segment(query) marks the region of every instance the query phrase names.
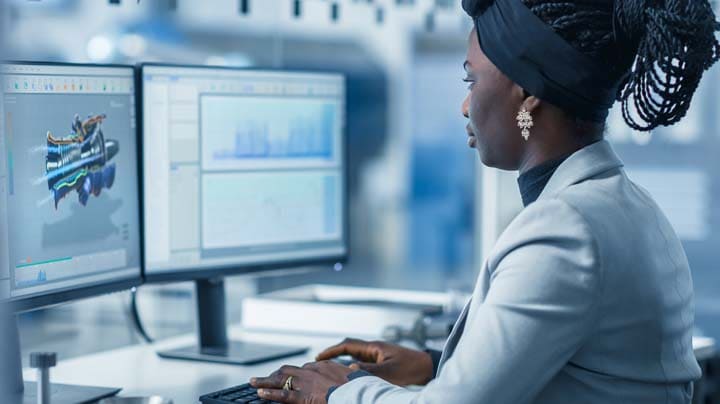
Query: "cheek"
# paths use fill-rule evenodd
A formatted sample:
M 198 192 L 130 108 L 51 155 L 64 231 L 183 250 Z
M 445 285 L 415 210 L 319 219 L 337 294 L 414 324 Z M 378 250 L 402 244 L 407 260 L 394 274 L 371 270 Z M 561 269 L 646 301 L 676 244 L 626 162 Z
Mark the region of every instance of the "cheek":
M 504 100 L 506 98 L 497 86 L 489 85 L 484 85 L 477 83 L 473 88 L 470 98 L 469 116 L 477 137 L 488 141 L 501 136 L 506 126 L 506 108 Z
M 477 139 L 477 148 L 483 163 L 489 166 L 501 168 L 506 168 L 513 165 L 510 160 L 514 160 L 517 143 L 514 137 L 515 113 L 508 95 L 510 91 L 495 83 L 483 86 L 474 86 L 470 98 L 469 114 L 472 127 Z M 520 136 L 518 131 L 516 136 Z

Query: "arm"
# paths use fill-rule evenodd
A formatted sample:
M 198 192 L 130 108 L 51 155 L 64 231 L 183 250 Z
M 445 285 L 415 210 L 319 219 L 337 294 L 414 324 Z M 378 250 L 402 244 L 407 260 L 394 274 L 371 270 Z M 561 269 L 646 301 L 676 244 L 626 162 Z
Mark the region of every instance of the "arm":
M 537 202 L 526 209 L 511 225 L 498 243 L 498 251 L 489 262 L 491 285 L 484 302 L 475 300 L 468 316 L 463 334 L 454 352 L 435 379 L 420 392 L 414 392 L 395 386 L 375 377 L 362 377 L 341 386 L 330 397 L 330 404 L 345 403 L 405 403 L 430 404 L 449 403 L 512 404 L 529 402 L 570 359 L 590 334 L 597 319 L 597 303 L 602 290 L 603 276 L 594 240 L 585 221 L 573 208 L 559 200 Z

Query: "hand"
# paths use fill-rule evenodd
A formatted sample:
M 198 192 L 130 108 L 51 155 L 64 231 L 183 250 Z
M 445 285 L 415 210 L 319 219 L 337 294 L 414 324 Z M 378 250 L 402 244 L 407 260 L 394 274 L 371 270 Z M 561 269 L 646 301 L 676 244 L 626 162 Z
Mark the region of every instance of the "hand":
M 416 385 L 426 385 L 433 377 L 433 364 L 431 356 L 425 352 L 408 349 L 400 346 L 383 342 L 369 342 L 352 339 L 346 339 L 341 343 L 325 350 L 316 357 L 318 361 L 331 359 L 343 355 L 350 355 L 360 362 L 349 365 L 352 370 L 362 369 L 391 383 L 399 386 Z
M 268 377 L 262 378 L 251 378 L 250 383 L 253 387 L 258 388 L 258 396 L 263 399 L 288 404 L 326 404 L 326 397 L 329 389 L 334 386 L 338 386 L 348 382 L 347 376 L 355 370 L 334 362 L 325 361 L 309 363 L 301 368 L 285 365 Z M 292 376 L 292 390 L 283 390 L 285 383 Z

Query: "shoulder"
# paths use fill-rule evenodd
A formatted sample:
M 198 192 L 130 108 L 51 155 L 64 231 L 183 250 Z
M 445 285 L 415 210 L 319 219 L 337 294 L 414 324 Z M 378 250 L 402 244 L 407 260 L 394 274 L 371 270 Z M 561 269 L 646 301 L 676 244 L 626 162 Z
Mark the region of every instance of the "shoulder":
M 504 250 L 512 249 L 520 245 L 548 242 L 557 243 L 576 241 L 592 242 L 594 238 L 588 222 L 580 209 L 562 198 L 557 198 L 539 200 L 531 204 L 520 212 L 516 218 L 512 221 L 497 241 L 495 249 L 499 255 Z
M 569 206 L 585 219 L 586 224 L 592 228 L 596 228 L 600 224 L 620 220 L 625 212 L 651 209 L 657 209 L 652 199 L 644 190 L 629 180 L 621 168 L 567 187 L 553 196 L 552 199 L 561 201 Z
M 486 270 L 492 293 L 488 292 L 488 299 L 501 299 L 510 300 L 517 299 L 536 302 L 553 302 L 559 305 L 574 305 L 579 310 L 590 310 L 603 294 L 605 279 L 604 269 L 592 229 L 579 211 L 562 199 L 554 198 L 536 201 L 523 210 L 507 228 L 496 244 L 486 263 Z M 522 296 L 511 297 L 521 289 Z
M 546 271 L 551 272 L 556 268 L 567 268 L 570 273 L 584 273 L 588 276 L 599 280 L 602 276 L 602 265 L 593 229 L 580 210 L 561 198 L 550 198 L 537 201 L 526 208 L 515 218 L 499 238 L 488 259 L 488 268 L 492 274 L 510 268 L 531 267 L 533 271 Z

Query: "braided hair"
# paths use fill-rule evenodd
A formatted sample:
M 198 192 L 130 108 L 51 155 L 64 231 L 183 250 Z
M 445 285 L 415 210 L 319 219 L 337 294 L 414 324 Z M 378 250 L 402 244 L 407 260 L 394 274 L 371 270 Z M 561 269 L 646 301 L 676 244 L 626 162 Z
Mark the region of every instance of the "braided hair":
M 720 29 L 710 4 L 705 0 L 520 0 L 536 15 L 576 49 L 603 64 L 621 81 L 616 97 L 622 104 L 622 113 L 625 121 L 632 129 L 649 132 L 659 126 L 668 126 L 677 122 L 685 116 L 704 72 L 720 59 L 720 45 L 715 37 L 715 31 Z M 490 4 L 492 0 L 462 0 L 471 15 L 480 13 Z M 593 124 L 576 120 L 579 125 L 587 127 Z M 631 113 L 631 105 L 636 113 Z

